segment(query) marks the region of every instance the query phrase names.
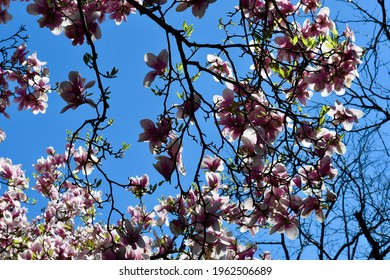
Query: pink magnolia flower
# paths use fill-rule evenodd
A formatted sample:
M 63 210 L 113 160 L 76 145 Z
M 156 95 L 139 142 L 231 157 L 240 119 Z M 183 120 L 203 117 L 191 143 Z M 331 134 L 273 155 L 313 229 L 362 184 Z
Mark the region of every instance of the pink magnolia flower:
M 8 21 L 12 20 L 12 15 L 8 13 L 7 9 L 3 10 L 0 6 L 0 24 L 7 24 Z
M 294 86 L 289 89 L 285 90 L 289 99 L 289 100 L 293 100 L 298 99 L 302 105 L 306 106 L 307 102 L 307 100 L 310 100 L 313 95 L 313 92 L 309 90 L 308 89 L 308 84 L 302 80 L 297 84 L 299 85 Z
M 233 104 L 235 97 L 233 90 L 227 88 L 223 90 L 222 96 L 216 95 L 214 96 L 213 100 L 216 106 L 216 109 L 219 109 L 218 112 L 228 111 L 232 104 Z
M 335 152 L 340 155 L 344 154 L 346 151 L 346 146 L 341 140 L 340 136 L 334 131 L 330 131 L 326 128 L 322 128 L 317 134 L 316 136 L 315 147 L 315 154 L 321 158 L 325 156 L 323 155 L 327 155 L 332 156 Z
M 42 68 L 42 66 L 46 65 L 46 62 L 44 62 L 40 61 L 37 57 L 37 53 L 35 51 L 32 55 L 28 56 L 27 60 L 23 63 L 29 67 L 34 68 L 32 69 L 36 72 L 41 72 Z
M 316 26 L 322 35 L 323 34 L 325 37 L 330 29 L 331 32 L 335 27 L 335 23 L 329 18 L 329 15 L 330 11 L 328 7 L 323 7 L 318 13 L 315 22 L 316 20 Z
M 89 152 L 81 146 L 80 146 L 78 150 L 77 149 L 73 156 L 75 161 L 77 165 L 74 171 L 76 173 L 80 171 L 81 170 L 84 175 L 90 175 L 94 168 L 94 165 L 98 163 L 98 159 L 93 153 L 93 151 Z
M 149 176 L 146 174 L 142 175 L 144 176 L 138 177 L 133 177 L 129 178 L 130 183 L 131 187 L 129 189 L 132 193 L 139 197 L 140 196 L 148 190 L 149 184 Z
M 62 29 L 61 25 L 64 19 L 64 16 L 60 9 L 56 9 L 56 4 L 54 1 L 38 0 L 34 0 L 34 3 L 27 5 L 27 12 L 32 15 L 43 15 L 38 21 L 40 28 L 47 27 L 51 30 L 59 34 Z
M 262 259 L 265 260 L 272 260 L 272 256 L 270 252 L 268 251 L 264 251 L 261 255 Z
M 27 55 L 29 51 L 28 52 L 26 44 L 22 44 L 16 48 L 12 56 L 11 61 L 13 62 L 17 62 L 22 65 L 26 60 L 26 55 Z
M 332 160 L 330 156 L 328 155 L 326 155 L 318 162 L 317 169 L 319 176 L 322 176 L 320 177 L 324 178 L 327 176 L 330 178 L 328 179 L 332 179 L 336 177 L 338 173 L 337 169 L 332 166 Z
M 220 157 L 213 157 L 209 155 L 207 155 L 203 157 L 201 164 L 201 168 L 203 169 L 207 169 L 208 171 L 215 172 L 222 172 L 224 169 L 223 163 Z
M 216 117 L 219 118 L 218 124 L 224 126 L 222 131 L 224 136 L 226 136 L 230 142 L 238 138 L 242 132 L 246 120 L 244 116 L 238 112 L 239 108 L 238 104 L 234 101 L 235 97 L 234 92 L 226 87 L 223 92 L 222 96 L 214 96 L 213 101 L 214 101 L 216 110 L 217 110 Z
M 157 127 L 154 122 L 148 119 L 144 119 L 140 121 L 141 126 L 145 131 L 139 135 L 138 142 L 149 142 L 149 149 L 152 154 L 159 154 L 163 143 L 167 143 L 169 137 L 173 139 L 174 135 L 171 131 L 172 127 L 171 125 L 172 121 L 166 118 L 162 118 L 158 123 L 157 121 Z
M 10 4 L 10 0 L 0 0 L 0 5 L 1 5 L 6 9 L 8 9 Z
M 159 161 L 155 164 L 153 164 L 153 165 L 158 172 L 165 178 L 165 180 L 169 181 L 173 172 L 175 167 L 173 159 L 166 156 L 158 156 L 155 158 Z
M 344 36 L 349 39 L 353 42 L 355 41 L 355 37 L 354 33 L 348 25 L 346 25 L 345 31 L 343 33 Z
M 13 165 L 11 160 L 7 158 L 0 157 L 0 178 L 7 180 L 9 186 L 17 187 L 22 189 L 26 189 L 28 186 L 28 182 L 26 177 L 25 176 L 25 172 L 21 169 L 21 165 Z
M 182 156 L 183 146 L 180 139 L 174 139 L 167 145 L 166 149 L 169 157 L 165 156 L 157 156 L 156 158 L 158 161 L 154 166 L 157 171 L 168 181 L 170 180 L 172 174 L 175 169 L 175 165 L 180 173 L 185 176 L 186 170 L 182 160 Z
M 213 3 L 217 1 L 215 0 L 184 0 L 176 7 L 176 11 L 181 12 L 192 6 L 192 13 L 195 17 L 200 18 L 202 18 L 204 15 L 210 3 Z
M 46 112 L 48 98 L 46 92 L 44 91 L 36 90 L 33 93 L 29 94 L 26 93 L 26 87 L 21 89 L 17 88 L 16 91 L 19 96 L 14 98 L 14 103 L 19 103 L 18 108 L 19 111 L 23 109 L 27 110 L 31 108 L 33 112 L 33 114 L 44 113 Z M 49 86 L 45 84 L 48 82 L 48 78 L 45 77 L 44 80 L 40 80 L 41 85 L 36 85 L 35 88 L 41 87 L 42 86 L 41 90 L 43 89 L 44 90 L 44 87 Z M 39 79 L 41 78 L 37 76 L 35 76 Z
M 129 2 L 125 1 L 110 1 L 106 11 L 107 12 L 112 14 L 108 17 L 111 19 L 114 19 L 117 25 L 119 25 L 124 21 L 126 22 L 128 14 L 135 13 L 136 10 Z M 138 0 L 137 2 L 142 5 L 142 1 Z
M 280 48 L 278 49 L 277 58 L 280 62 L 285 61 L 289 63 L 291 63 L 300 59 L 302 53 L 302 49 L 299 46 L 299 44 L 293 45 L 289 36 L 285 35 L 283 36 L 279 36 L 274 39 L 275 43 L 279 45 Z
M 301 31 L 304 37 L 307 38 L 311 37 L 312 38 L 318 36 L 320 33 L 320 29 L 319 31 L 316 25 L 316 24 L 311 22 L 310 19 L 306 19 L 303 24 Z
M 27 110 L 31 108 L 33 112 L 33 114 L 44 113 L 46 112 L 48 98 L 47 93 L 51 91 L 48 77 L 42 77 L 38 75 L 35 75 L 34 78 L 29 80 L 29 84 L 33 87 L 34 91 L 31 93 L 27 93 L 27 84 L 23 84 L 22 88 L 16 87 L 15 90 L 18 96 L 14 98 L 14 103 L 19 103 L 18 108 L 19 111 L 23 109 Z
M 9 119 L 10 117 L 8 113 L 4 111 L 6 110 L 6 109 L 9 105 L 10 104 L 8 96 L 4 96 L 0 95 L 0 114 L 2 114 L 7 118 Z
M 334 88 L 334 86 L 330 80 L 330 73 L 322 67 L 319 66 L 315 68 L 309 67 L 306 69 L 308 70 L 304 75 L 304 82 L 306 82 L 309 86 L 309 88 L 317 92 L 320 92 L 323 97 L 328 97 Z
M 221 227 L 221 223 L 220 218 L 223 213 L 224 203 L 225 201 L 216 196 L 217 197 L 213 197 L 209 195 L 203 197 L 203 202 L 198 203 L 195 207 L 193 213 L 191 217 L 192 221 L 195 225 L 194 231 L 201 232 L 206 228 L 211 228 L 215 231 L 219 231 Z
M 176 117 L 179 119 L 184 119 L 190 116 L 191 116 L 190 122 L 191 120 L 192 124 L 194 122 L 194 118 L 193 116 L 196 111 L 200 108 L 201 104 L 201 96 L 197 94 L 194 94 L 193 96 L 193 100 L 190 99 L 192 98 L 189 98 L 183 102 L 183 104 L 178 106 L 177 108 L 178 110 L 176 114 Z
M 170 143 L 168 144 L 166 150 L 167 148 L 168 155 L 173 159 L 174 159 L 179 172 L 183 175 L 186 175 L 186 170 L 182 159 L 183 145 L 181 139 L 172 139 Z
M 210 54 L 206 56 L 208 61 L 211 65 L 208 69 L 211 71 L 215 72 L 218 76 L 227 77 L 232 77 L 232 70 L 230 67 L 230 66 L 229 62 L 223 61 L 220 57 L 213 55 Z M 214 80 L 218 82 L 220 82 L 219 81 L 218 77 L 214 76 L 213 75 Z
M 305 14 L 307 14 L 309 11 L 314 12 L 318 9 L 317 8 L 321 6 L 321 4 L 320 0 L 301 0 L 300 3 Z
M 77 46 L 79 43 L 81 46 L 84 42 L 85 31 L 84 30 L 83 23 L 78 12 L 71 15 L 68 21 L 64 25 L 64 30 L 65 36 L 72 40 L 72 45 Z M 98 23 L 96 22 L 101 16 L 101 11 L 95 11 L 88 13 L 84 13 L 85 21 L 88 31 L 92 36 L 92 40 L 101 39 L 101 30 Z
M 4 131 L 2 131 L 4 130 L 0 128 L 0 143 L 4 141 L 6 139 L 6 135 Z
M 186 229 L 186 225 L 179 219 L 176 219 L 169 222 L 169 228 L 173 235 L 178 236 L 182 234 L 185 230 Z
M 305 218 L 309 217 L 314 210 L 316 219 L 321 223 L 325 222 L 325 217 L 322 208 L 321 204 L 318 198 L 313 196 L 309 196 L 303 200 L 302 205 L 302 210 L 301 215 L 304 219 Z
M 337 195 L 332 191 L 331 191 L 328 189 L 325 196 L 326 198 L 326 202 L 335 202 L 337 199 Z
M 221 174 L 219 173 L 214 172 L 210 171 L 207 171 L 205 176 L 206 176 L 207 183 L 210 188 L 213 189 L 218 189 L 220 187 L 221 179 Z
M 346 131 L 350 131 L 353 127 L 353 123 L 359 124 L 358 119 L 362 117 L 364 114 L 363 112 L 357 109 L 346 109 L 340 101 L 336 101 L 335 106 L 331 107 L 327 114 L 333 119 L 333 124 L 337 125 L 341 123 Z
M 283 17 L 286 17 L 294 12 L 296 9 L 295 5 L 294 5 L 289 1 L 291 0 L 277 0 L 276 3 L 277 3 L 277 7 L 278 11 L 280 11 L 283 15 Z
M 146 245 L 145 241 L 142 236 L 141 232 L 142 230 L 142 226 L 140 225 L 136 225 L 132 222 L 130 220 L 126 219 L 124 222 L 120 222 L 122 227 L 123 227 L 122 230 L 117 230 L 117 234 L 118 234 L 123 245 L 131 245 L 132 249 L 136 250 L 138 246 L 140 248 L 144 248 Z
M 83 104 L 88 104 L 93 107 L 95 107 L 94 100 L 86 98 L 87 94 L 86 89 L 93 87 L 96 81 L 91 81 L 85 84 L 86 79 L 81 77 L 79 72 L 71 71 L 68 76 L 70 81 L 65 81 L 60 84 L 59 91 L 61 98 L 69 104 L 60 111 L 63 113 L 71 108 L 74 110 L 79 106 Z
M 273 217 L 271 221 L 273 225 L 269 232 L 270 235 L 276 232 L 282 233 L 286 233 L 286 235 L 289 239 L 294 240 L 298 237 L 298 220 L 297 220 L 295 215 L 290 216 L 288 213 L 287 208 L 283 205 L 279 205 L 281 206 L 276 207 L 274 216 Z
M 144 57 L 144 60 L 147 65 L 154 70 L 148 72 L 143 81 L 145 87 L 150 87 L 150 86 L 155 79 L 157 75 L 161 76 L 165 73 L 166 67 L 167 69 L 169 55 L 167 50 L 163 49 L 158 55 L 157 58 L 154 54 L 150 53 L 146 53 Z

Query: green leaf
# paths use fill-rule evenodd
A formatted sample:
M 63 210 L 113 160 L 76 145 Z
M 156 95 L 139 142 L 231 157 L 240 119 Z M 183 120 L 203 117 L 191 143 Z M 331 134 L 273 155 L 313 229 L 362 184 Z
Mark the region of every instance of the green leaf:
M 87 53 L 85 53 L 83 57 L 84 62 L 88 67 L 90 63 L 90 62 L 92 59 L 92 58 L 91 54 Z
M 128 150 L 131 146 L 131 144 L 127 144 L 126 142 L 122 142 L 122 149 L 124 152 Z
M 302 43 L 306 46 L 308 46 L 308 41 L 303 35 L 301 38 Z
M 199 77 L 201 73 L 202 72 L 198 72 L 196 75 L 191 78 L 192 83 L 193 82 L 196 81 Z
M 298 37 L 296 34 L 292 39 L 292 41 L 291 41 L 294 46 L 298 43 Z
M 184 71 L 183 70 L 183 63 L 181 62 L 182 63 L 177 63 L 176 66 L 177 70 L 180 72 Z
M 183 99 L 184 97 L 184 93 L 182 93 L 176 92 L 177 95 L 179 99 Z
M 183 35 L 187 38 L 190 37 L 193 31 L 194 31 L 193 24 L 189 25 L 188 26 L 185 20 L 183 23 L 183 29 L 185 33 L 185 35 Z

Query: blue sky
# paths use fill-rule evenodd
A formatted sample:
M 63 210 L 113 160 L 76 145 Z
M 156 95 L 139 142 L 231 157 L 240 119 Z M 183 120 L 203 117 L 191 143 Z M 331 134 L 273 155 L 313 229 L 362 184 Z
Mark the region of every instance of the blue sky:
M 130 176 L 140 176 L 145 173 L 149 174 L 154 184 L 163 179 L 153 168 L 154 156 L 150 154 L 147 143 L 137 143 L 138 135 L 142 130 L 139 124 L 140 120 L 146 118 L 154 119 L 162 111 L 162 98 L 157 97 L 148 89 L 144 88 L 142 82 L 149 69 L 145 64 L 143 59 L 146 52 L 158 53 L 165 47 L 165 34 L 144 16 L 130 15 L 126 23 L 118 26 L 111 20 L 105 22 L 102 26 L 102 39 L 95 42 L 99 55 L 98 63 L 101 70 L 111 70 L 114 66 L 119 69 L 118 78 L 104 81 L 104 86 L 110 86 L 111 93 L 109 117 L 115 119 L 115 125 L 106 131 L 104 135 L 110 137 L 112 144 L 119 148 L 124 141 L 132 145 L 124 160 L 109 161 L 106 167 L 112 177 L 125 184 Z M 92 109 L 85 105 L 74 111 L 69 110 L 63 114 L 59 113 L 65 104 L 55 91 L 49 95 L 49 106 L 46 114 L 33 115 L 31 111 L 16 112 L 16 106 L 12 106 L 8 111 L 12 120 L 7 120 L 0 115 L 0 125 L 7 134 L 6 141 L 0 144 L 0 157 L 12 158 L 14 164 L 21 164 L 31 180 L 29 186 L 34 186 L 34 180 L 31 175 L 33 171 L 32 166 L 41 156 L 45 156 L 45 147 L 52 146 L 59 152 L 63 152 L 65 143 L 66 131 L 77 129 L 84 119 L 93 113 Z M 5 27 L 0 25 L 0 34 L 10 34 L 18 29 L 21 24 L 25 25 L 30 38 L 27 43 L 29 50 L 37 52 L 39 59 L 46 61 L 51 73 L 50 78 L 52 84 L 66 80 L 70 70 L 77 70 L 89 81 L 94 79 L 93 73 L 82 63 L 82 56 L 90 50 L 87 45 L 74 47 L 64 35 L 55 36 L 47 29 L 41 29 L 36 22 L 38 18 L 27 14 L 24 10 L 28 3 L 11 2 L 10 11 L 15 18 Z M 214 16 L 227 8 L 226 2 L 220 0 L 210 6 L 202 20 L 195 19 L 189 10 L 170 18 L 175 26 L 181 26 L 184 19 L 189 24 L 194 23 L 195 29 L 192 37 L 195 41 L 220 43 L 223 33 L 216 28 L 220 16 Z M 211 77 L 200 77 L 199 89 L 210 97 L 222 94 L 223 87 L 214 82 Z M 191 163 L 198 159 L 195 146 L 184 144 L 184 160 L 188 170 L 191 170 Z M 176 191 L 163 185 L 155 196 L 150 198 L 147 205 L 152 206 L 161 194 L 176 195 Z M 122 202 L 124 207 L 138 202 L 128 192 Z M 37 214 L 42 207 L 39 203 L 31 212 Z M 331 7 L 331 17 L 335 15 Z M 172 57 L 178 58 L 175 52 Z M 328 5 L 335 1 L 327 1 Z M 357 36 L 360 32 L 355 29 Z M 189 182 L 192 176 L 188 176 Z M 343 28 L 339 27 L 341 33 Z

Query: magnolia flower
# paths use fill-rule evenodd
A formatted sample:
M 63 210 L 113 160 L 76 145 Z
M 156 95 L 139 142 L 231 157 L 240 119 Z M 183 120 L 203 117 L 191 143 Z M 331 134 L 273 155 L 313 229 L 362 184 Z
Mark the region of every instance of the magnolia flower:
M 317 8 L 321 6 L 320 0 L 301 0 L 300 3 L 305 14 L 307 14 L 309 11 L 314 12 L 315 12 Z
M 332 191 L 331 191 L 328 189 L 326 193 L 326 202 L 335 202 L 337 199 L 337 195 Z
M 330 11 L 328 7 L 323 7 L 319 12 L 317 15 L 316 20 L 316 25 L 318 29 L 323 35 L 327 35 L 328 31 L 331 30 L 331 31 L 335 28 L 335 24 L 329 17 L 329 15 Z
M 176 7 L 176 11 L 181 12 L 192 6 L 192 12 L 194 16 L 200 19 L 201 18 L 204 16 L 205 12 L 211 2 L 212 3 L 216 2 L 216 0 L 185 0 Z
M 316 219 L 321 223 L 325 222 L 325 217 L 322 208 L 321 204 L 317 197 L 309 196 L 303 200 L 302 205 L 302 209 L 301 216 L 304 218 L 308 218 L 314 210 Z
M 63 23 L 64 15 L 62 14 L 60 9 L 55 8 L 56 3 L 51 1 L 41 0 L 34 0 L 34 3 L 27 5 L 27 12 L 32 15 L 43 15 L 38 21 L 40 28 L 47 27 L 56 34 L 59 34 L 62 30 L 61 24 Z
M 4 141 L 6 137 L 6 135 L 2 129 L 0 127 L 0 143 Z
M 99 161 L 97 157 L 95 156 L 93 151 L 88 151 L 81 146 L 80 146 L 73 156 L 77 166 L 74 171 L 74 173 L 78 173 L 81 169 L 83 175 L 90 175 L 94 168 L 94 164 L 95 166 Z
M 81 18 L 79 13 L 75 13 L 70 16 L 69 20 L 65 21 L 62 25 L 65 29 L 65 36 L 72 40 L 72 45 L 83 44 L 85 35 L 84 24 Z M 99 25 L 96 21 L 101 17 L 101 12 L 99 11 L 88 13 L 84 13 L 85 26 L 87 27 L 90 34 L 92 40 L 101 39 L 101 31 Z
M 223 162 L 222 162 L 221 158 L 217 157 L 213 157 L 209 155 L 206 155 L 202 160 L 201 164 L 201 168 L 209 171 L 216 172 L 220 172 L 224 170 Z
M 277 210 L 271 222 L 273 225 L 270 230 L 269 233 L 270 235 L 276 232 L 283 233 L 285 233 L 287 237 L 291 240 L 295 240 L 298 236 L 298 224 L 299 226 L 298 220 L 297 220 L 295 215 L 290 216 L 288 213 L 286 206 L 280 205 Z
M 190 120 L 193 124 L 195 121 L 193 115 L 199 109 L 201 105 L 201 96 L 197 94 L 193 94 L 193 98 L 188 98 L 188 99 L 184 101 L 182 105 L 178 105 L 177 109 L 178 109 L 176 116 L 178 119 L 184 119 L 190 116 L 191 118 Z
M 208 61 L 211 65 L 208 69 L 211 71 L 215 72 L 217 75 L 217 76 L 213 76 L 214 80 L 218 82 L 219 82 L 219 79 L 216 77 L 218 76 L 227 77 L 231 77 L 232 75 L 232 70 L 230 67 L 229 62 L 224 61 L 219 57 L 215 55 L 210 54 L 206 56 Z
M 337 100 L 334 107 L 333 105 L 327 113 L 333 120 L 333 124 L 337 125 L 341 123 L 346 131 L 350 131 L 352 128 L 354 123 L 359 124 L 358 119 L 362 117 L 364 114 L 361 110 L 355 109 L 349 109 L 345 108 L 341 102 Z
M 26 60 L 26 56 L 28 53 L 28 49 L 27 51 L 26 47 L 27 49 L 26 44 L 22 44 L 16 48 L 11 58 L 11 61 L 13 62 L 17 62 L 20 64 L 24 64 L 27 59 Z
M 127 16 L 132 13 L 135 13 L 136 9 L 129 2 L 125 1 L 113 1 L 109 3 L 111 4 L 107 6 L 107 13 L 111 13 L 109 17 L 110 19 L 114 19 L 116 24 L 116 25 L 120 25 L 123 21 L 127 22 Z M 140 1 L 136 1 L 139 2 L 141 5 Z
M 155 79 L 157 75 L 162 76 L 167 68 L 169 55 L 167 50 L 163 49 L 158 55 L 157 58 L 154 54 L 150 53 L 146 53 L 144 57 L 144 60 L 147 65 L 154 70 L 148 72 L 143 81 L 145 87 L 150 87 L 150 86 Z
M 129 189 L 132 193 L 138 197 L 142 196 L 143 193 L 147 191 L 148 191 L 149 181 L 149 176 L 146 174 L 145 174 L 141 177 L 137 177 L 139 176 L 129 178 L 129 181 L 131 186 Z
M 355 37 L 354 33 L 348 25 L 346 25 L 345 32 L 344 30 L 343 35 L 347 38 L 348 38 L 353 42 L 355 41 Z
M 80 105 L 86 103 L 94 107 L 95 105 L 94 101 L 86 98 L 87 94 L 86 93 L 86 89 L 93 87 L 96 81 L 91 81 L 85 84 L 85 78 L 81 77 L 79 72 L 71 71 L 68 76 L 70 81 L 64 81 L 60 84 L 59 91 L 61 98 L 69 104 L 60 111 L 63 113 L 71 108 L 74 110 Z
M 153 165 L 158 172 L 165 178 L 165 180 L 169 181 L 174 170 L 174 160 L 171 158 L 166 157 L 168 156 L 157 156 L 156 159 L 158 160 L 156 164 L 153 164 Z
M 12 15 L 8 13 L 7 9 L 3 10 L 4 9 L 0 8 L 0 24 L 7 24 L 8 21 L 12 20 Z
M 172 127 L 171 126 L 171 119 L 163 118 L 157 123 L 157 127 L 152 120 L 146 119 L 141 120 L 140 123 L 144 131 L 139 136 L 138 142 L 149 142 L 149 149 L 152 154 L 159 154 L 163 143 L 167 142 L 169 137 L 173 137 L 173 133 L 171 131 Z
M 268 251 L 264 251 L 261 255 L 262 259 L 265 260 L 272 260 L 272 256 L 270 252 Z
M 171 141 L 166 147 L 169 157 L 165 156 L 157 156 L 156 158 L 158 161 L 154 166 L 157 171 L 168 181 L 170 180 L 171 176 L 174 171 L 176 166 L 178 171 L 183 175 L 186 175 L 186 170 L 182 160 L 182 154 L 183 148 L 181 140 L 177 139 Z

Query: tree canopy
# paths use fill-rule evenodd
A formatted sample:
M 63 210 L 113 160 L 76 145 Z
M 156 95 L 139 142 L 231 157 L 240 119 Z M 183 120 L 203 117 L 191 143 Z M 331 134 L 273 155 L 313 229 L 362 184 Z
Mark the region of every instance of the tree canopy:
M 0 195 L 0 259 L 294 259 L 308 258 L 331 259 L 386 259 L 390 250 L 388 193 L 390 189 L 388 177 L 389 151 L 386 131 L 389 119 L 388 50 L 390 36 L 386 2 L 378 0 L 371 12 L 364 1 L 276 0 L 239 0 L 235 1 L 209 0 L 65 0 L 36 0 L 27 5 L 25 15 L 10 13 L 13 3 L 2 1 L 0 5 L 0 24 L 5 24 L 20 16 L 34 16 L 40 28 L 67 39 L 67 43 L 85 51 L 77 65 L 60 82 L 50 80 L 59 66 L 56 61 L 42 62 L 41 55 L 29 50 L 27 32 L 23 27 L 0 41 L 0 118 L 9 123 L 16 111 L 31 111 L 33 115 L 45 115 L 52 101 L 62 104 L 56 118 L 60 119 L 71 112 L 79 112 L 77 123 L 71 123 L 62 147 L 47 146 L 46 154 L 34 162 L 34 174 L 26 174 L 23 165 L 32 163 L 16 162 L 0 154 L 0 182 L 5 188 Z M 119 26 L 135 24 L 137 16 L 146 19 L 149 36 L 159 36 L 152 47 L 158 51 L 144 50 L 144 68 L 130 70 L 144 73 L 138 83 L 144 86 L 143 94 L 153 98 L 159 112 L 142 119 L 130 110 L 111 112 L 114 100 L 132 98 L 132 85 L 124 85 L 119 92 L 111 90 L 112 82 L 120 79 L 121 68 L 104 69 L 100 60 L 110 57 L 110 44 L 120 45 L 121 41 L 98 45 L 104 38 L 105 24 L 113 20 Z M 144 157 L 153 160 L 152 164 L 143 166 L 143 174 L 135 174 L 122 163 L 125 158 L 137 162 L 126 134 L 118 133 L 113 138 L 110 132 L 117 126 L 114 115 L 128 114 L 139 123 L 138 129 L 118 128 L 136 136 Z M 21 132 L 0 129 L 0 150 L 7 140 L 7 134 Z M 33 217 L 27 210 L 36 203 L 43 210 Z M 125 180 L 112 177 L 112 169 L 119 169 Z M 140 44 L 146 38 L 135 38 L 133 45 Z M 350 10 L 352 15 L 339 14 L 342 9 Z M 124 27 L 123 36 L 131 35 Z

